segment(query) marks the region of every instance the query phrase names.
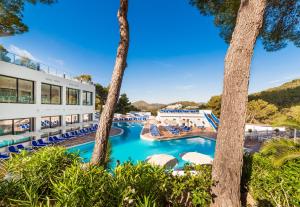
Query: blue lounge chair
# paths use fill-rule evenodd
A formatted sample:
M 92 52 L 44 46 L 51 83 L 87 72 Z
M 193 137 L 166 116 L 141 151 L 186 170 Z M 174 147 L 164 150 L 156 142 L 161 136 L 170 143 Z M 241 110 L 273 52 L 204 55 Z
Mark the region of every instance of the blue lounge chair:
M 61 142 L 60 140 L 56 140 L 52 137 L 49 137 L 49 141 L 53 144 Z
M 3 154 L 5 153 L 0 153 L 0 160 L 5 160 L 10 158 L 10 157 L 7 153 Z
M 42 139 L 39 139 L 37 140 L 38 144 L 47 145 L 53 144 L 51 142 L 47 142 Z
M 38 148 L 48 146 L 44 144 L 39 144 L 35 139 L 34 141 L 33 139 L 32 144 L 33 147 L 37 147 Z
M 9 146 L 8 148 L 9 152 L 19 154 L 20 153 L 19 149 L 18 149 L 14 146 Z
M 33 151 L 33 149 L 31 148 L 27 148 L 22 145 L 23 144 L 19 144 L 18 143 L 17 148 L 20 150 Z
M 69 138 L 58 138 L 57 136 L 53 136 L 52 138 L 57 141 L 61 141 L 60 142 L 67 140 Z
M 67 132 L 61 135 L 63 136 L 61 137 L 66 138 L 72 138 L 76 136 L 71 135 Z

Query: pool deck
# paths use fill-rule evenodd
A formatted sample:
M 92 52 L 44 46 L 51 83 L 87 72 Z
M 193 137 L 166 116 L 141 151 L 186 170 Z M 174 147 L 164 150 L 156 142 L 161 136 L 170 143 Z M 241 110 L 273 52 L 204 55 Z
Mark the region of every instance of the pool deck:
M 167 131 L 164 127 L 160 126 L 159 125 L 159 129 L 161 136 L 153 137 L 150 133 L 149 125 L 145 124 L 141 132 L 141 138 L 145 140 L 152 141 L 165 141 L 178 139 L 182 139 L 195 137 L 199 136 L 204 138 L 216 140 L 217 136 L 217 132 L 212 131 L 208 130 L 204 130 L 196 128 L 197 129 L 193 129 L 189 132 L 180 132 L 180 134 L 176 136 Z M 244 148 L 247 148 L 247 151 L 251 153 L 259 151 L 263 143 L 258 141 L 259 140 L 254 140 L 246 139 L 244 143 Z
M 185 138 L 189 137 L 200 136 L 206 138 L 216 139 L 217 133 L 213 131 L 209 130 L 204 130 L 197 128 L 192 128 L 192 130 L 188 132 L 184 132 L 182 131 L 178 134 L 180 135 L 174 135 L 161 126 L 159 126 L 159 129 L 161 136 L 159 136 L 153 137 L 150 133 L 149 124 L 145 124 L 141 132 L 141 135 L 140 135 L 142 139 L 150 141 L 165 141 L 169 140 Z
M 91 134 L 79 137 L 72 138 L 72 139 L 61 142 L 56 145 L 67 147 L 67 148 L 78 145 L 83 144 L 89 142 L 91 142 L 95 140 L 95 137 L 96 133 L 91 133 Z M 117 136 L 123 133 L 123 130 L 121 128 L 113 127 L 112 126 L 110 133 L 110 137 Z

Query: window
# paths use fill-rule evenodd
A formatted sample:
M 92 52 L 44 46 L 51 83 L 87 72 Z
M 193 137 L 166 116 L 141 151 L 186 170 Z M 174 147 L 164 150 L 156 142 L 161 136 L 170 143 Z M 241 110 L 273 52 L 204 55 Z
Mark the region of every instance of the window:
M 31 131 L 31 120 L 30 118 L 26 118 L 24 119 L 15 119 L 13 125 L 14 123 L 14 134 L 19 134 L 23 133 L 27 131 Z
M 34 102 L 34 82 L 32 81 L 15 78 L 0 75 L 0 102 L 5 103 L 20 103 L 33 104 Z
M 83 114 L 83 120 L 81 121 L 85 122 L 88 122 L 93 120 L 93 114 L 91 113 L 87 113 L 89 114 Z
M 59 86 L 51 86 L 51 104 L 61 104 L 61 87 Z
M 83 105 L 93 105 L 93 93 L 92 92 L 84 91 L 83 91 L 82 95 L 83 93 Z
M 66 116 L 66 125 L 77 123 L 79 123 L 79 114 L 74 114 L 76 115 L 70 115 Z
M 42 83 L 41 90 L 41 94 L 42 104 L 57 104 L 57 105 L 61 104 L 61 87 L 59 86 L 53 85 Z
M 12 134 L 13 130 L 13 120 L 0 120 L 0 136 L 10 134 Z
M 79 94 L 80 94 L 80 90 L 77 89 L 67 88 L 66 95 L 67 105 L 80 105 Z
M 19 79 L 18 82 L 18 102 L 21 103 L 33 103 L 33 82 L 31 81 L 23 80 Z
M 42 84 L 41 87 L 41 103 L 44 104 L 50 104 L 51 102 L 51 85 L 46 84 Z
M 61 126 L 61 116 L 50 116 L 46 117 L 42 117 L 41 122 L 41 127 L 42 129 L 49 128 L 54 128 L 60 126 Z
M 10 134 L 20 134 L 28 131 L 32 131 L 33 129 L 33 118 L 19 118 L 21 119 L 4 120 L 0 120 L 0 136 Z

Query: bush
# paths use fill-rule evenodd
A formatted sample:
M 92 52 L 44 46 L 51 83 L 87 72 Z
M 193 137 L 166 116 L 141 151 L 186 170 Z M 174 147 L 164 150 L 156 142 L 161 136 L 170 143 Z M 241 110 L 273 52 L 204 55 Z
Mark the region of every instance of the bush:
M 114 190 L 114 186 L 113 179 L 112 175 L 105 170 L 101 167 L 89 167 L 85 169 L 78 165 L 73 165 L 66 169 L 61 177 L 56 179 L 55 182 L 52 182 L 53 186 L 53 193 L 52 197 L 55 202 L 56 206 L 71 206 L 69 207 L 78 206 L 116 206 L 113 198 L 115 193 Z
M 64 148 L 58 147 L 48 147 L 31 154 L 25 152 L 15 156 L 4 164 L 0 172 L 6 177 L 0 176 L 0 206 L 69 206 L 73 207 L 78 206 L 129 206 L 193 206 L 208 206 L 211 200 L 210 192 L 211 180 L 211 166 L 194 166 L 194 176 L 187 172 L 184 176 L 173 176 L 171 172 L 163 168 L 152 166 L 146 163 L 138 163 L 136 166 L 129 162 L 119 166 L 113 171 L 109 171 L 101 167 L 95 166 L 83 166 L 77 154 L 68 153 Z
M 48 199 L 48 196 L 52 194 L 51 181 L 62 175 L 65 169 L 73 164 L 80 161 L 80 157 L 75 154 L 71 154 L 66 152 L 65 148 L 59 147 L 48 147 L 40 150 L 36 153 L 29 154 L 28 152 L 24 151 L 5 162 L 2 170 L 6 172 L 6 177 L 0 180 L 0 196 L 2 201 L 1 204 L 5 206 L 11 203 L 30 206 L 36 206 L 38 202 L 46 203 Z
M 270 156 L 266 156 L 261 153 L 258 153 L 244 159 L 245 162 L 242 180 L 242 184 L 243 183 L 248 186 L 249 193 L 257 200 L 259 206 L 291 206 L 300 206 L 300 160 L 298 159 L 287 161 L 280 167 L 273 166 L 273 162 Z

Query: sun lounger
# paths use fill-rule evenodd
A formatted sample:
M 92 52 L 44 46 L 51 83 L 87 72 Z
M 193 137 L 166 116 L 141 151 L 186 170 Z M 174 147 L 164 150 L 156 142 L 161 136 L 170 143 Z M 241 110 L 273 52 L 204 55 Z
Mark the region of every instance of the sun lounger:
M 19 150 L 34 151 L 32 150 L 34 149 L 25 147 L 21 144 L 18 144 L 17 147 Z
M 18 149 L 14 146 L 9 146 L 8 148 L 9 152 L 19 154 L 20 153 L 19 149 Z
M 0 153 L 0 160 L 5 160 L 10 158 L 10 156 L 6 153 Z
M 39 139 L 37 140 L 38 144 L 47 145 L 53 144 L 51 142 L 47 142 L 42 139 Z
M 33 139 L 32 144 L 33 147 L 37 147 L 38 148 L 48 146 L 44 144 L 39 144 L 35 139 L 34 141 Z

